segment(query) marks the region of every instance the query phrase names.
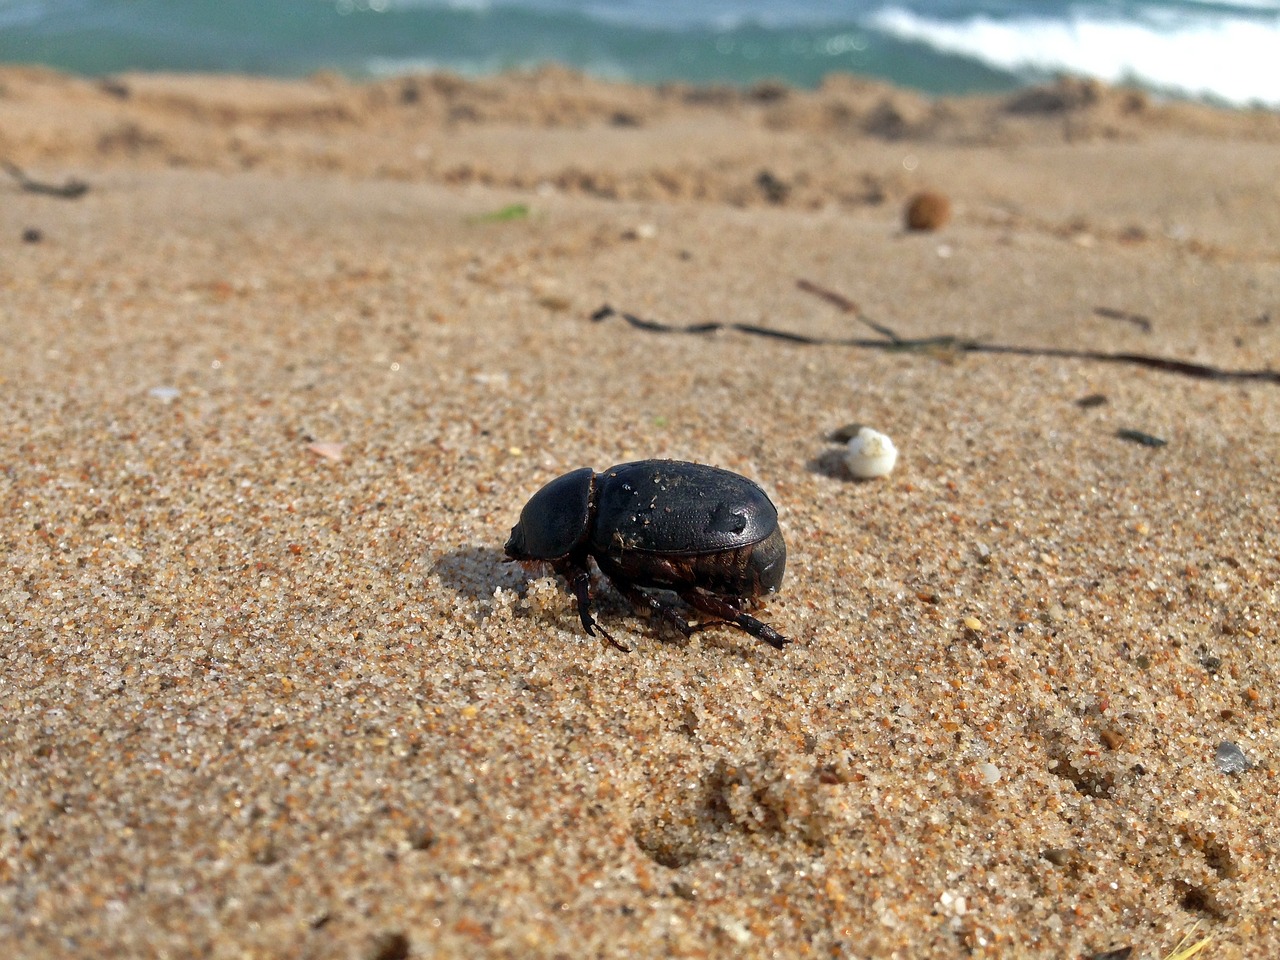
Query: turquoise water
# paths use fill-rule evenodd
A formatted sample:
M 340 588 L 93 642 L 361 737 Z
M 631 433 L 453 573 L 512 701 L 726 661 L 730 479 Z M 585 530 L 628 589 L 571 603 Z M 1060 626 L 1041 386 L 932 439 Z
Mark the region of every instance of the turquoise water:
M 473 75 L 555 61 L 601 76 L 647 82 L 749 83 L 770 77 L 810 87 L 831 71 L 855 72 L 933 93 L 998 92 L 1067 71 L 1235 105 L 1258 104 L 1280 107 L 1280 0 L 1142 0 L 903 0 L 899 2 L 730 0 L 518 0 L 488 3 L 435 0 L 43 0 L 0 0 L 0 58 L 98 75 L 132 69 L 227 71 L 295 77 L 325 68 L 368 77 L 427 69 L 446 69 Z

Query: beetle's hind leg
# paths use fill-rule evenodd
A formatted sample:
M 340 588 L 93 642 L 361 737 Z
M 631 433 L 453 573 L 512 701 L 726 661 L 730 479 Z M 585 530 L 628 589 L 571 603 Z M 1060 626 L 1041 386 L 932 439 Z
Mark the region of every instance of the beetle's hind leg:
M 679 594 L 685 601 L 698 610 L 720 618 L 778 649 L 791 641 L 767 624 L 743 612 L 737 604 L 692 588 Z

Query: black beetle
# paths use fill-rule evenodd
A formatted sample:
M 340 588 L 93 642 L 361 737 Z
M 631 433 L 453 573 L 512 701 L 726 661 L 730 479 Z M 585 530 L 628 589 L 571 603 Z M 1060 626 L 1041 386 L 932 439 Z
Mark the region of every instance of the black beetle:
M 567 581 L 577 600 L 580 619 L 589 636 L 598 630 L 616 648 L 628 650 L 597 624 L 591 613 L 589 556 L 627 599 L 668 619 L 686 636 L 695 629 L 673 608 L 647 590 L 671 590 L 695 609 L 726 621 L 779 649 L 790 640 L 743 610 L 748 602 L 777 591 L 784 576 L 786 550 L 774 506 L 758 484 L 721 468 L 674 460 L 645 460 L 617 465 L 599 474 L 586 466 L 550 481 L 528 501 L 504 548 L 509 560 L 546 562 Z

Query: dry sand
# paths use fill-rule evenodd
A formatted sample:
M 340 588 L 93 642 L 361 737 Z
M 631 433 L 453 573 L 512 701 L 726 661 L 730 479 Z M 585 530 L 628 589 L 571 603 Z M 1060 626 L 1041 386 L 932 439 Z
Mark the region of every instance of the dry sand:
M 736 332 L 666 337 L 587 317 L 603 303 L 667 322 L 742 322 L 830 337 L 877 336 L 853 316 L 795 287 L 800 277 L 840 292 L 904 337 L 952 335 L 1008 344 L 1152 354 L 1239 370 L 1277 366 L 1280 349 L 1280 117 L 1167 104 L 1079 82 L 1004 99 L 938 102 L 844 78 L 808 95 L 768 85 L 743 93 L 603 85 L 556 70 L 471 83 L 443 76 L 372 84 L 130 76 L 99 84 L 35 70 L 0 71 L 0 155 L 42 182 L 87 181 L 88 194 L 68 200 L 0 183 L 0 633 L 0 950 L 6 957 L 853 956 L 1166 956 L 1189 932 L 1208 958 L 1280 956 L 1280 632 L 1280 386 L 1064 358 L 802 346 Z M 760 615 L 796 640 L 782 653 L 724 627 L 681 640 L 648 626 L 602 583 L 599 615 L 633 654 L 585 637 L 561 584 L 502 561 L 501 546 L 528 495 L 558 473 L 651 456 L 713 462 L 756 478 L 777 502 L 790 553 L 785 589 Z M 823 437 L 851 420 L 884 429 L 903 452 L 890 479 L 853 483 Z M 903 233 L 903 203 L 924 186 L 949 196 L 954 218 L 940 233 Z M 1252 766 L 1225 774 L 1214 758 L 1220 743 L 1236 743 Z M 1124 427 L 1167 439 L 1159 449 L 1120 439 Z

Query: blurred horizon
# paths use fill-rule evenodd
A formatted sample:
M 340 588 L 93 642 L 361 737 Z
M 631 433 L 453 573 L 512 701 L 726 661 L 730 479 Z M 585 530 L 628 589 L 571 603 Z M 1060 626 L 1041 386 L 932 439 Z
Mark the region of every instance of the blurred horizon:
M 936 95 L 1002 92 L 1068 73 L 1224 105 L 1280 108 L 1280 0 L 892 0 L 880 4 L 848 0 L 713 0 L 697 5 L 666 0 L 190 0 L 178 6 L 159 0 L 0 0 L 0 62 L 41 64 L 75 73 L 99 75 L 132 70 L 246 73 L 289 77 L 332 69 L 357 78 L 440 70 L 475 76 L 555 62 L 609 80 L 745 85 L 768 79 L 813 88 L 829 73 L 845 71 Z

